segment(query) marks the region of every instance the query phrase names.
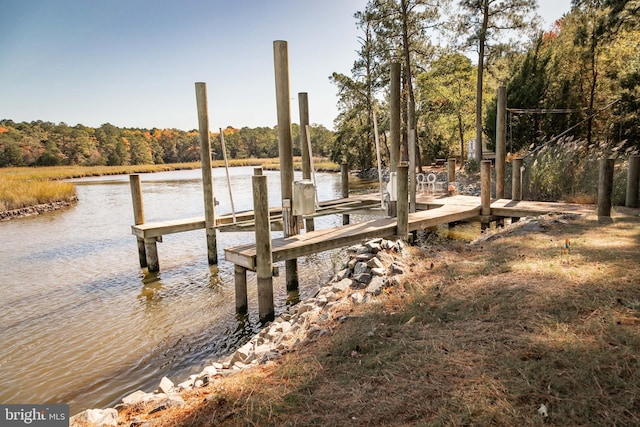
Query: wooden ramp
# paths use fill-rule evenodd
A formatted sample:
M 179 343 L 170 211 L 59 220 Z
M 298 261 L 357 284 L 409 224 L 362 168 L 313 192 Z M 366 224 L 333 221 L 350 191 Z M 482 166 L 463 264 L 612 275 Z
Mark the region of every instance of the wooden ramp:
M 272 250 L 273 262 L 281 261 L 309 255 L 319 252 L 355 244 L 367 239 L 378 237 L 392 237 L 397 235 L 397 222 L 395 218 L 381 218 L 359 223 L 306 233 L 289 237 L 272 240 Z M 408 231 L 413 231 L 435 226 L 446 223 L 471 219 L 479 215 L 481 206 L 455 206 L 451 205 L 409 214 L 408 223 Z M 256 270 L 256 244 L 246 244 L 225 249 L 225 260 L 250 270 Z

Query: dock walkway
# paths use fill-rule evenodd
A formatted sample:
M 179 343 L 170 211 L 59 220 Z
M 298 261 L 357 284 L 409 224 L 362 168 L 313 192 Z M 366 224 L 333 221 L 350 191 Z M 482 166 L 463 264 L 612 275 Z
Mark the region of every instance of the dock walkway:
M 283 261 L 324 251 L 355 244 L 370 238 L 380 237 L 389 238 L 397 235 L 397 218 L 381 218 L 359 223 L 346 225 L 272 240 L 272 250 L 273 262 Z M 478 219 L 481 212 L 480 197 L 458 195 L 444 198 L 418 197 L 417 202 L 418 212 L 408 214 L 408 231 L 410 232 L 448 223 Z M 491 205 L 491 216 L 500 217 L 520 217 L 545 214 L 553 212 L 594 214 L 596 206 L 550 202 L 516 201 L 505 199 L 493 199 Z M 256 244 L 245 244 L 224 249 L 225 260 L 252 271 L 256 270 Z M 362 196 L 363 200 L 368 198 L 374 200 L 372 196 Z
M 377 237 L 392 237 L 397 235 L 397 218 L 380 218 L 359 223 L 351 224 L 272 240 L 272 250 L 273 262 L 288 260 L 358 243 L 365 239 Z M 408 225 L 408 231 L 414 231 L 452 222 L 468 220 L 479 215 L 480 207 L 478 203 L 477 206 L 443 206 L 436 209 L 425 210 L 409 214 Z M 249 270 L 256 270 L 256 244 L 247 244 L 233 247 L 225 248 L 225 259 Z

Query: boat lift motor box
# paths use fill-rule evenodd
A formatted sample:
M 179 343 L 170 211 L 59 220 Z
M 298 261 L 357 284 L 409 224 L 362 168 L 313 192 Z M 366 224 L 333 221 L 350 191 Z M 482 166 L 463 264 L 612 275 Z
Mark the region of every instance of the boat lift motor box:
M 312 181 L 307 179 L 299 181 L 293 181 L 293 215 L 296 216 L 310 215 L 315 213 L 316 189 Z

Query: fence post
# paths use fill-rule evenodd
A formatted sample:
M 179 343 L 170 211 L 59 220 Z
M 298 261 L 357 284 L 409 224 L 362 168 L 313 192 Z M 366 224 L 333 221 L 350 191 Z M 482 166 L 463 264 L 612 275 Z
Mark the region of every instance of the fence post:
M 400 239 L 407 240 L 408 230 L 409 196 L 408 193 L 408 166 L 405 162 L 401 162 L 397 169 L 397 233 Z
M 625 207 L 638 207 L 638 198 L 640 175 L 640 156 L 630 156 L 629 161 L 627 180 Z
M 481 224 L 482 231 L 488 228 L 489 223 L 491 199 L 491 160 L 483 160 L 481 163 Z
M 610 217 L 611 209 L 611 197 L 613 186 L 613 176 L 615 163 L 615 159 L 608 158 L 600 160 L 599 169 L 598 198 L 598 203 L 597 212 L 599 219 L 602 217 Z
M 345 161 L 341 165 L 341 198 L 349 198 L 349 170 L 348 165 Z M 342 214 L 342 221 L 343 225 L 349 224 L 350 218 L 349 214 Z
M 522 158 L 512 158 L 512 182 L 511 199 L 514 201 L 518 201 L 522 200 L 522 192 L 521 171 L 523 160 Z M 512 217 L 512 222 L 516 222 L 521 218 L 517 217 Z
M 498 88 L 497 97 L 496 138 L 495 161 L 496 185 L 496 199 L 504 199 L 505 164 L 506 144 L 506 86 L 501 86 Z

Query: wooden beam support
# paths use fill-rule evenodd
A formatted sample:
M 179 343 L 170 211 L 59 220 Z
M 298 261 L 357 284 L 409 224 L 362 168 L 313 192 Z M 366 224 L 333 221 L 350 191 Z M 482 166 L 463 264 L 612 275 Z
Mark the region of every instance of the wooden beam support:
M 145 221 L 144 216 L 144 211 L 141 186 L 140 178 L 138 174 L 130 174 L 130 186 L 132 198 L 134 215 L 134 224 L 137 225 L 144 224 Z M 141 268 L 147 267 L 146 253 L 144 239 L 145 238 L 137 236 L 137 242 L 139 258 L 139 263 Z
M 213 181 L 211 169 L 211 145 L 209 127 L 207 92 L 206 83 L 202 82 L 195 83 L 199 129 L 200 151 L 203 185 L 207 248 L 208 260 L 209 265 L 217 264 L 217 243 L 216 238 L 214 202 Z
M 257 282 L 258 290 L 259 318 L 261 322 L 274 320 L 273 281 L 272 276 L 273 272 L 272 251 L 272 244 L 269 219 L 268 200 L 267 176 L 255 175 L 252 177 L 253 191 L 253 199 L 255 215 L 256 263 Z

